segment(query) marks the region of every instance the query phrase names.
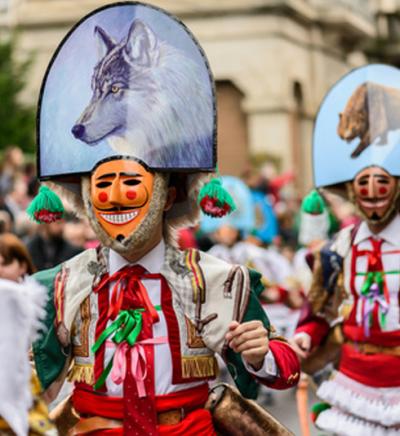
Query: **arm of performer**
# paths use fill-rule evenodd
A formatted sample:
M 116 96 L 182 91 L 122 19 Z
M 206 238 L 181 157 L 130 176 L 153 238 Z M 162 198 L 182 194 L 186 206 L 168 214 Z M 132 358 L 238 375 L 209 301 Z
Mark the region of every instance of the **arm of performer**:
M 246 370 L 257 378 L 259 382 L 276 389 L 285 389 L 291 387 L 298 382 L 300 370 L 299 363 L 296 355 L 289 345 L 280 340 L 269 339 L 269 332 L 264 326 L 263 322 L 259 320 L 253 320 L 239 324 L 237 321 L 232 321 L 226 336 L 229 346 L 235 353 L 240 353 Z

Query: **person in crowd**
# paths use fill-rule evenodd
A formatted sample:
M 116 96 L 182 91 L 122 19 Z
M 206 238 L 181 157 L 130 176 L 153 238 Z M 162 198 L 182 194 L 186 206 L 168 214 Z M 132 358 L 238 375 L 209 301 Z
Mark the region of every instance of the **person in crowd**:
M 8 146 L 4 152 L 3 158 L 0 167 L 0 195 L 5 196 L 11 191 L 14 179 L 18 175 L 20 175 L 23 168 L 24 162 L 24 156 L 22 150 L 17 146 Z
M 54 266 L 69 259 L 82 251 L 82 247 L 76 246 L 67 241 L 63 235 L 65 224 L 65 220 L 61 220 L 45 225 L 43 224 L 39 225 L 36 233 L 32 238 L 27 241 L 27 247 L 37 270 L 43 270 Z
M 27 275 L 32 275 L 36 270 L 29 252 L 23 242 L 18 237 L 11 233 L 0 234 L 0 278 L 11 280 L 17 282 L 22 282 Z
M 11 184 L 8 194 L 6 194 L 4 201 L 5 205 L 7 209 L 11 214 L 12 219 L 14 224 L 21 214 L 24 214 L 25 211 L 29 202 L 29 198 L 27 194 L 28 190 L 27 183 L 23 176 L 19 174 L 14 177 Z

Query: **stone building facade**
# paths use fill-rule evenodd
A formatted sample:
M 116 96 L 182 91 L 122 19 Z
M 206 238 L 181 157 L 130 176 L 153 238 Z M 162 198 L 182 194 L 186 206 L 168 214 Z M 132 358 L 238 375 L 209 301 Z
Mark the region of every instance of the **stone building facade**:
M 311 149 L 313 120 L 321 100 L 328 88 L 346 71 L 365 62 L 367 58 L 359 51 L 368 41 L 376 39 L 376 29 L 373 11 L 368 0 L 152 0 L 151 3 L 169 10 L 185 21 L 201 42 L 209 58 L 217 83 L 219 114 L 219 149 L 221 173 L 241 175 L 253 161 L 260 163 L 268 159 L 274 161 L 280 171 L 294 171 L 298 188 L 301 193 L 311 186 Z M 0 31 L 4 33 L 16 26 L 19 30 L 18 55 L 22 57 L 33 52 L 34 57 L 29 86 L 22 97 L 31 102 L 37 100 L 40 84 L 51 55 L 72 24 L 91 10 L 109 2 L 97 0 L 0 0 Z

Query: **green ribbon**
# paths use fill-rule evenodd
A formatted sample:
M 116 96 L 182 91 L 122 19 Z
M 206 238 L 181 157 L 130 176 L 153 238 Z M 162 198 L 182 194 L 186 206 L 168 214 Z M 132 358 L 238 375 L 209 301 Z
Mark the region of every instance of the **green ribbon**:
M 380 293 L 383 293 L 384 275 L 400 274 L 400 270 L 393 270 L 391 271 L 382 271 L 364 272 L 366 273 L 360 272 L 356 273 L 357 276 L 366 276 L 366 279 L 363 284 L 361 288 L 361 295 L 368 296 L 371 287 L 373 283 L 377 283 Z
M 366 279 L 363 284 L 361 288 L 361 293 L 364 297 L 369 295 L 371 286 L 375 283 L 378 285 L 379 291 L 381 294 L 383 291 L 383 285 L 384 281 L 382 272 L 381 271 L 378 271 L 374 272 L 370 272 L 366 273 Z M 356 275 L 360 275 L 362 274 L 358 274 Z
M 379 291 L 379 295 L 384 295 L 384 275 L 400 274 L 400 270 L 393 270 L 391 271 L 380 271 L 366 272 L 364 273 L 360 272 L 355 275 L 362 276 L 366 276 L 366 279 L 363 284 L 361 288 L 361 295 L 369 299 L 371 305 L 375 295 L 371 295 L 370 290 L 371 286 L 375 283 L 377 284 Z M 384 329 L 386 325 L 387 319 L 387 312 L 383 311 L 381 306 L 379 306 L 379 322 L 380 326 Z M 369 325 L 373 324 L 372 323 L 372 313 L 370 313 L 369 318 Z
M 143 313 L 145 309 L 139 308 L 140 309 L 128 310 L 121 310 L 115 321 L 103 331 L 92 347 L 92 352 L 96 353 L 100 348 L 110 337 L 113 342 L 118 345 L 125 341 L 131 348 L 135 343 L 142 329 L 143 321 Z M 94 390 L 96 390 L 103 386 L 113 366 L 114 353 L 104 370 L 94 385 Z M 154 307 L 157 311 L 161 310 L 161 306 L 158 305 Z

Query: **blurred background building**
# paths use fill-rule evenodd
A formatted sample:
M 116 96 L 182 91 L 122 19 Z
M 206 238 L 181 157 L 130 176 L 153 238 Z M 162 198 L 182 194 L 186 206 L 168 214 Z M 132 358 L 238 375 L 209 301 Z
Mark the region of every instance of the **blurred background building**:
M 303 193 L 312 185 L 311 162 L 312 125 L 320 102 L 329 87 L 345 72 L 368 61 L 368 59 L 400 64 L 400 1 L 392 0 L 152 0 L 151 3 L 169 10 L 184 20 L 201 42 L 209 58 L 217 83 L 219 115 L 219 151 L 221 172 L 240 176 L 254 163 L 273 162 L 279 172 L 292 170 L 299 193 Z M 17 54 L 21 59 L 34 53 L 28 83 L 22 98 L 31 104 L 37 101 L 41 81 L 54 50 L 73 24 L 91 10 L 109 2 L 97 0 L 0 0 L 0 33 L 6 36 L 12 28 L 19 31 Z

